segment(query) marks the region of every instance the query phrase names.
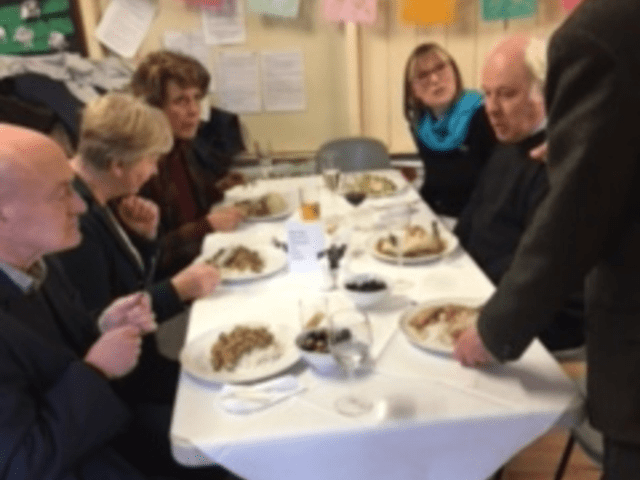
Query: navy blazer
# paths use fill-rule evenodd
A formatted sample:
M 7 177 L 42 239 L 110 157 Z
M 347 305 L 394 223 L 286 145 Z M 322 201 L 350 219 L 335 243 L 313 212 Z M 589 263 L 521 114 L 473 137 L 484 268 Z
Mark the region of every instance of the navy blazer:
M 24 294 L 0 271 L 0 478 L 13 478 L 47 480 L 94 480 L 113 479 L 134 480 L 143 478 L 138 472 L 112 451 L 108 444 L 115 436 L 123 431 L 130 418 L 129 410 L 113 391 L 108 381 L 86 365 L 73 350 L 56 339 L 55 328 L 42 329 L 45 323 L 29 317 L 28 310 L 22 310 Z M 59 325 L 74 347 L 82 346 L 93 335 L 91 324 L 76 323 L 71 309 L 67 325 Z M 19 319 L 7 311 L 17 309 L 28 317 Z

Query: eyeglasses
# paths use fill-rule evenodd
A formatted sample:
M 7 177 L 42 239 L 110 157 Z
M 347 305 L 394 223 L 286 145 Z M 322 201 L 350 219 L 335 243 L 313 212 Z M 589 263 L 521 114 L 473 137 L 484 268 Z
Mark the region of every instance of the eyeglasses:
M 419 82 L 430 79 L 435 73 L 439 78 L 446 69 L 449 63 L 442 62 L 437 64 L 432 68 L 428 70 L 421 70 L 417 71 L 412 81 Z

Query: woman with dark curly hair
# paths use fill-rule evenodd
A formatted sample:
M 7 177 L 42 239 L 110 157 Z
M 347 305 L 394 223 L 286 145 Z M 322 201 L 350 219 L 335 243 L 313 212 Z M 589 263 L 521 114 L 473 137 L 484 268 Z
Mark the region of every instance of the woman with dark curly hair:
M 467 202 L 482 168 L 495 142 L 495 138 L 485 113 L 481 93 L 463 88 L 460 72 L 455 62 L 445 50 L 435 43 L 428 43 L 417 46 L 408 59 L 405 69 L 404 96 L 404 112 L 425 168 L 425 181 L 420 191 L 422 198 L 438 213 L 457 217 Z

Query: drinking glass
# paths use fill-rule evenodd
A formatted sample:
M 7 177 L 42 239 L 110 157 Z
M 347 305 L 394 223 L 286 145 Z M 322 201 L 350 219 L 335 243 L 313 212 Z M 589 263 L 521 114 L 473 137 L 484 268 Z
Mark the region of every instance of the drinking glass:
M 348 381 L 352 383 L 357 372 L 371 367 L 372 363 L 369 352 L 372 344 L 372 329 L 368 316 L 365 312 L 353 309 L 343 309 L 335 312 L 329 316 L 330 327 L 329 344 L 329 350 L 340 367 L 346 372 Z M 367 413 L 373 409 L 375 403 L 361 393 L 353 393 L 337 398 L 334 404 L 335 409 L 340 413 L 346 416 L 357 416 Z
M 334 194 L 338 189 L 341 172 L 337 164 L 337 152 L 325 152 L 320 159 L 323 179 L 326 187 Z

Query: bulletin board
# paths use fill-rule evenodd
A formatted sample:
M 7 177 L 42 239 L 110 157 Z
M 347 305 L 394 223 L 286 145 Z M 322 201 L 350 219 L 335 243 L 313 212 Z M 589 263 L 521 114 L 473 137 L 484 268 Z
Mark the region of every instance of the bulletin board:
M 74 0 L 6 0 L 0 2 L 0 54 L 9 55 L 20 55 L 43 54 L 61 51 L 69 51 L 87 54 L 79 16 L 78 6 Z

